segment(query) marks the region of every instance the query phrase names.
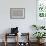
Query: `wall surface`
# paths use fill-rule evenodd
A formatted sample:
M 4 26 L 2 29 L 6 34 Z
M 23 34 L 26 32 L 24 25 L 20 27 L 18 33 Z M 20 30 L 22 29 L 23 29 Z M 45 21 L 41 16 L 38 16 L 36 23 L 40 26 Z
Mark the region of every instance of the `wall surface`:
M 31 28 L 32 23 L 33 24 L 36 24 L 36 0 L 0 0 L 0 34 L 2 34 L 6 32 L 10 32 L 10 30 L 7 30 L 12 27 L 17 27 L 15 26 L 19 27 L 19 32 L 29 32 L 32 37 L 32 32 L 33 32 Z M 25 8 L 25 19 L 10 19 L 10 8 Z

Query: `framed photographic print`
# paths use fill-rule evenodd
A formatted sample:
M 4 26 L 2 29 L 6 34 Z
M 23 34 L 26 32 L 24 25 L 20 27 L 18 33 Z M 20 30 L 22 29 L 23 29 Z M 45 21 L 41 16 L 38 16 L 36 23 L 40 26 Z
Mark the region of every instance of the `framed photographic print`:
M 24 19 L 25 17 L 25 8 L 10 8 L 10 19 Z
M 46 18 L 46 0 L 37 0 L 37 14 L 39 17 L 40 18 Z

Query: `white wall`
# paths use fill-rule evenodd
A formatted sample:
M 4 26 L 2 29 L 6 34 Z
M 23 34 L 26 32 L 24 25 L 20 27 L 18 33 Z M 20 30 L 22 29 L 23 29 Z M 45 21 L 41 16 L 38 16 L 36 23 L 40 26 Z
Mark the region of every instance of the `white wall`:
M 36 24 L 36 0 L 0 0 L 0 34 L 1 34 L 6 31 L 6 29 L 13 27 L 17 27 L 15 26 L 19 27 L 19 31 L 22 32 L 30 32 L 31 35 L 33 31 L 32 30 L 30 26 L 33 24 Z M 25 19 L 10 19 L 10 8 L 25 8 Z M 8 32 L 8 31 L 7 30 L 7 32 Z

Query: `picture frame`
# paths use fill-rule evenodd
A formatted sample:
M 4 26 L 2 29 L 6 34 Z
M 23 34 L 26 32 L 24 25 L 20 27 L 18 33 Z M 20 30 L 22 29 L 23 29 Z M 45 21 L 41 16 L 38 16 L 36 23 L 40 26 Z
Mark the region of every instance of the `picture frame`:
M 10 19 L 24 19 L 25 17 L 25 8 L 10 8 Z
M 37 16 L 40 18 L 46 18 L 46 3 L 45 5 L 46 1 L 46 0 L 37 0 L 36 4 L 37 2 L 36 8 L 37 6 L 36 10 L 37 8 Z

